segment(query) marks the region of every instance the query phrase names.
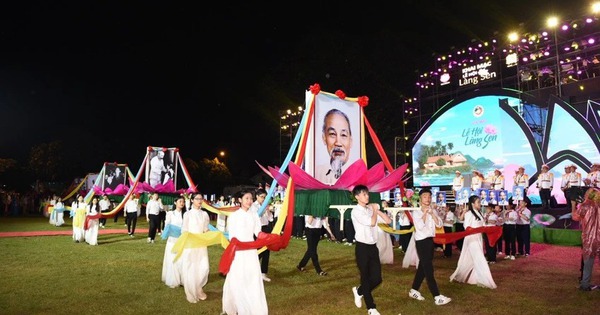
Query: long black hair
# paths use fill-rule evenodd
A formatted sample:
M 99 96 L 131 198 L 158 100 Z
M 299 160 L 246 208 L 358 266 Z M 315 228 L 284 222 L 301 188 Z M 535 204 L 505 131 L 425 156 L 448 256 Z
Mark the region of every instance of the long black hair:
M 468 204 L 469 211 L 475 216 L 476 220 L 482 220 L 482 219 L 473 208 L 473 203 L 474 203 L 479 199 L 480 201 L 480 197 L 477 195 L 473 195 L 469 197 Z

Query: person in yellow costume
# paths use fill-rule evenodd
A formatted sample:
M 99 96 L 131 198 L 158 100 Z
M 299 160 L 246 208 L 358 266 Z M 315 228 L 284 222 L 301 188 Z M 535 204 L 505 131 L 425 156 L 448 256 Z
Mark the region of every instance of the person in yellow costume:
M 86 208 L 87 204 L 84 201 L 84 196 L 79 195 L 76 201 L 73 202 L 71 206 L 71 212 L 73 220 L 72 222 L 73 234 L 73 240 L 78 243 L 84 241 L 85 232 L 84 230 L 84 226 L 86 214 Z

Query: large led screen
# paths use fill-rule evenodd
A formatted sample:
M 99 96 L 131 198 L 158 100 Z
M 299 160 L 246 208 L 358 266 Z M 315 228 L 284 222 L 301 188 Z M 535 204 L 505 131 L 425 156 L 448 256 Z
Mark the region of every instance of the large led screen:
M 504 103 L 508 105 L 508 110 L 514 110 L 520 106 L 520 100 L 514 97 L 493 95 L 486 95 L 465 100 L 449 108 L 435 119 L 420 136 L 413 147 L 413 181 L 415 186 L 442 186 L 451 184 L 457 170 L 464 174 L 477 170 L 487 177 L 491 175 L 496 168 L 510 173 L 504 173 L 505 179 L 511 179 L 518 166 L 524 166 L 527 173 L 532 174 L 537 171 L 536 162 L 533 151 L 539 151 L 536 144 L 532 147 L 530 139 L 525 135 L 532 132 L 523 129 L 523 125 L 516 122 L 500 105 Z

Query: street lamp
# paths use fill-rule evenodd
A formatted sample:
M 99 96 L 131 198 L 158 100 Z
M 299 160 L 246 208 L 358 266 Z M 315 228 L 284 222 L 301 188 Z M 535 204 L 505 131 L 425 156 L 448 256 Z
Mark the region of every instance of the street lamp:
M 289 150 L 293 139 L 294 133 L 299 127 L 303 112 L 302 106 L 298 106 L 296 110 L 288 109 L 287 110 L 279 111 L 280 123 L 280 163 L 282 162 L 283 156 L 287 154 L 287 150 Z
M 547 26 L 553 29 L 554 31 L 554 37 L 556 65 L 555 82 L 555 84 L 557 87 L 558 96 L 562 98 L 561 79 L 560 77 L 561 75 L 559 52 L 557 35 L 558 31 L 558 26 L 559 22 L 557 17 L 550 17 L 547 21 Z

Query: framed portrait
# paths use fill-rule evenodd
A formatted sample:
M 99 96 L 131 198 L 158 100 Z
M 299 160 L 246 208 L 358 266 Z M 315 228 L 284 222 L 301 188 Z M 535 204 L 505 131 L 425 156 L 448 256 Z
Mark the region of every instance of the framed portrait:
M 488 204 L 491 205 L 498 205 L 499 196 L 498 198 L 499 191 L 497 190 L 490 190 L 489 193 L 489 199 Z
M 436 196 L 435 203 L 439 206 L 446 206 L 446 192 L 444 191 L 439 191 L 439 188 L 438 191 L 433 195 Z
M 464 204 L 468 203 L 468 200 L 471 195 L 471 188 L 469 187 L 464 187 L 460 189 L 458 193 L 458 198 L 456 199 L 456 203 L 459 204 Z
M 333 185 L 351 164 L 362 158 L 363 137 L 361 125 L 362 119 L 362 112 L 356 101 L 342 100 L 336 95 L 322 92 L 315 96 L 314 113 L 311 123 L 313 127 L 309 135 L 305 165 L 305 171 L 324 184 Z
M 150 184 L 153 188 L 160 184 L 164 185 L 171 180 L 176 184 L 176 164 L 178 151 L 174 148 L 150 147 L 148 154 L 148 163 L 146 169 L 146 182 Z
M 394 205 L 399 206 L 402 204 L 402 196 L 400 188 L 395 188 L 394 193 Z
M 488 189 L 480 188 L 481 189 L 477 189 L 476 194 L 480 197 L 480 201 L 482 206 L 487 206 L 489 203 L 489 191 Z
M 104 167 L 103 182 L 102 190 L 109 188 L 113 191 L 119 184 L 126 185 L 126 164 L 105 163 Z
M 512 195 L 513 201 L 519 201 L 524 199 L 525 186 L 514 186 L 513 189 Z
M 508 201 L 509 198 L 506 190 L 501 190 L 499 191 L 498 192 L 498 205 L 503 206 L 508 206 L 509 202 Z

